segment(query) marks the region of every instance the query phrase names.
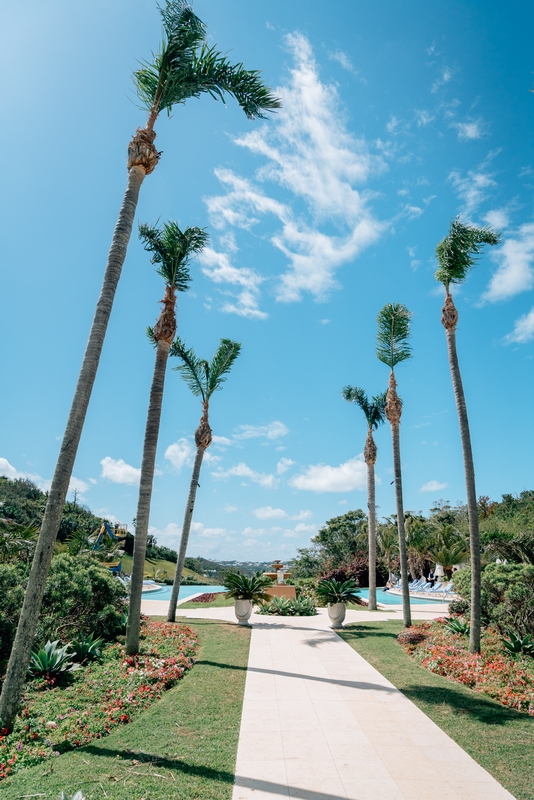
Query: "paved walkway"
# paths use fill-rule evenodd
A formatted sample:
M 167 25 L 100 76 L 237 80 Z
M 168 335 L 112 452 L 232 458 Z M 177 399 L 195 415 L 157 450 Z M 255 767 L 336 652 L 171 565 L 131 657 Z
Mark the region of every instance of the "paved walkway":
M 336 634 L 330 628 L 325 609 L 316 617 L 285 618 L 254 615 L 238 753 L 233 800 L 276 800 L 287 797 L 311 800 L 513 800 L 513 796 L 502 787 L 430 719 Z M 189 617 L 235 620 L 232 607 L 178 611 Z M 348 610 L 346 621 L 396 618 L 399 612 L 395 609 L 383 614 Z M 434 605 L 432 610 L 414 609 L 414 618 L 427 618 L 441 612 Z M 143 601 L 144 613 L 163 613 L 163 609 L 148 608 L 162 601 Z

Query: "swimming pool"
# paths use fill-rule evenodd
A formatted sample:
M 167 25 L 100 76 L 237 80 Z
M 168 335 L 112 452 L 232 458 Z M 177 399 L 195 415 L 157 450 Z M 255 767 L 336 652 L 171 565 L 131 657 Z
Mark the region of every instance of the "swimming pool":
M 212 592 L 216 593 L 226 591 L 224 586 L 216 585 L 217 586 L 207 585 L 181 585 L 179 592 L 179 601 L 188 597 L 194 594 Z M 172 586 L 168 585 L 164 585 L 159 590 L 144 591 L 141 597 L 145 600 L 170 600 L 172 590 Z
M 377 602 L 389 605 L 402 605 L 402 596 L 390 593 L 389 591 L 385 592 L 381 589 L 377 588 Z M 417 604 L 423 604 L 439 602 L 443 602 L 443 600 L 435 599 L 426 599 L 410 597 L 410 605 Z M 361 588 L 359 591 L 361 597 L 367 599 L 369 595 L 369 588 Z

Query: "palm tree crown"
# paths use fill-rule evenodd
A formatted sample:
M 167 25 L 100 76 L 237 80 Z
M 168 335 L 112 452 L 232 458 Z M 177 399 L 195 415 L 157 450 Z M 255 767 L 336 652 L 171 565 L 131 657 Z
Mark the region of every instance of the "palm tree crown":
M 167 0 L 165 6 L 159 9 L 162 17 L 164 36 L 160 51 L 149 61 L 142 62 L 141 67 L 133 76 L 138 98 L 149 113 L 147 128 L 151 130 L 159 113 L 165 109 L 169 115 L 174 104 L 183 104 L 189 97 L 198 97 L 203 93 L 208 93 L 215 99 L 224 100 L 224 93 L 233 95 L 249 119 L 265 116 L 263 112 L 281 108 L 281 103 L 263 83 L 257 70 L 245 70 L 242 63 L 232 64 L 215 47 L 209 47 L 206 38 L 206 27 L 185 0 Z
M 204 404 L 207 405 L 213 393 L 221 389 L 233 364 L 239 355 L 242 345 L 229 339 L 222 339 L 218 348 L 210 362 L 196 356 L 193 349 L 187 349 L 184 342 L 177 337 L 170 350 L 170 355 L 179 357 L 182 363 L 176 367 L 195 396 L 200 396 Z
M 444 285 L 448 295 L 450 284 L 462 284 L 470 269 L 475 265 L 477 257 L 481 254 L 483 245 L 497 245 L 500 241 L 500 234 L 491 230 L 491 228 L 479 228 L 463 224 L 458 217 L 451 221 L 449 232 L 438 244 L 436 248 L 436 254 L 439 266 L 435 274 L 436 280 Z
M 151 263 L 159 265 L 157 272 L 163 277 L 167 284 L 177 291 L 187 291 L 191 279 L 188 268 L 189 263 L 192 257 L 202 251 L 208 241 L 209 237 L 205 230 L 197 227 L 187 227 L 183 233 L 177 224 L 173 221 L 164 224 L 162 229 L 146 224 L 139 225 L 139 236 L 143 241 L 145 250 L 152 253 Z
M 370 402 L 363 388 L 349 386 L 345 386 L 342 390 L 341 394 L 346 401 L 356 403 L 364 413 L 370 430 L 376 430 L 385 420 L 385 408 L 387 392 L 374 396 Z
M 394 304 L 388 302 L 379 313 L 377 319 L 378 326 L 376 354 L 379 360 L 389 366 L 392 371 L 396 365 L 412 357 L 412 349 L 407 340 L 410 335 L 410 321 L 412 314 L 403 304 L 398 303 Z

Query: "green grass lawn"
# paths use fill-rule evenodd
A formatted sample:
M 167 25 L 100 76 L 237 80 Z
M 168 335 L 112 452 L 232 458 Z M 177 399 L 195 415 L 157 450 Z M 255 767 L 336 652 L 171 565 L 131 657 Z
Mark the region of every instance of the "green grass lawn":
M 180 604 L 179 609 L 190 609 L 220 607 L 228 607 L 234 605 L 234 600 L 227 597 L 222 593 L 216 595 L 216 597 L 214 601 L 210 603 L 205 603 L 192 601 Z
M 196 664 L 180 683 L 131 723 L 120 728 L 97 742 L 22 771 L 0 784 L 0 796 L 5 800 L 27 797 L 57 798 L 62 790 L 70 797 L 77 790 L 82 790 L 87 800 L 176 800 L 225 800 L 231 799 L 251 629 L 222 622 L 195 619 L 190 625 L 198 635 L 201 646 Z
M 172 562 L 164 560 L 156 560 L 153 562 L 146 561 L 144 573 L 146 578 L 153 578 L 156 570 L 163 570 L 167 573 L 166 578 L 170 580 L 174 579 L 176 568 L 176 564 Z M 216 581 L 184 567 L 183 572 L 183 578 L 193 577 L 197 580 L 206 585 L 216 585 Z M 131 574 L 132 556 L 124 555 L 121 559 L 123 569 L 127 574 Z M 159 576 L 161 581 L 162 576 Z
M 532 800 L 534 793 L 532 778 L 534 771 L 534 717 L 505 708 L 491 699 L 449 679 L 432 673 L 417 664 L 396 642 L 396 635 L 403 628 L 400 621 L 354 623 L 338 633 L 349 644 L 411 700 L 519 800 Z

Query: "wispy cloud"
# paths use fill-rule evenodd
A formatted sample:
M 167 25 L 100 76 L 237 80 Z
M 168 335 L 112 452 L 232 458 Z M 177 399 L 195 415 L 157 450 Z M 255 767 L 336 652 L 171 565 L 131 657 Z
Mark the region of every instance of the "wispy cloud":
M 534 306 L 529 312 L 519 318 L 516 322 L 513 331 L 505 337 L 504 341 L 506 344 L 517 343 L 526 343 L 534 338 Z
M 419 492 L 433 492 L 440 491 L 447 488 L 448 484 L 439 482 L 436 480 L 431 480 L 426 483 L 420 488 Z
M 288 268 L 278 279 L 276 295 L 279 302 L 299 301 L 305 291 L 320 299 L 336 286 L 335 273 L 340 266 L 353 260 L 367 247 L 378 239 L 388 226 L 375 217 L 369 205 L 369 194 L 358 187 L 386 168 L 382 156 L 373 155 L 364 139 L 356 137 L 347 130 L 344 110 L 340 104 L 336 87 L 322 83 L 310 44 L 302 34 L 289 34 L 285 40 L 295 62 L 288 82 L 275 91 L 283 100 L 284 108 L 268 123 L 237 139 L 236 144 L 265 159 L 264 165 L 258 169 L 253 180 L 248 180 L 229 170 L 218 169 L 216 174 L 226 190 L 226 194 L 206 199 L 212 224 L 222 230 L 232 229 L 250 231 L 263 219 L 279 225 L 270 236 L 271 243 L 288 259 Z M 213 251 L 206 256 L 212 261 L 210 277 L 221 282 L 250 281 L 238 296 L 238 303 L 227 303 L 222 310 L 256 317 L 260 279 L 257 273 L 242 275 L 242 268 L 233 266 L 227 251 L 213 255 Z M 266 187 L 270 181 L 287 191 L 285 203 L 269 197 Z M 333 224 L 340 233 L 325 232 L 321 226 Z M 242 294 L 245 289 L 249 294 L 243 299 Z
M 490 226 L 498 230 L 503 230 L 509 226 L 510 222 L 508 209 L 504 208 L 489 210 L 483 217 L 483 220 Z
M 333 52 L 329 52 L 328 57 L 331 60 L 335 61 L 340 64 L 341 67 L 354 75 L 358 75 L 359 71 L 355 69 L 350 59 L 347 54 L 342 51 L 337 51 Z
M 482 121 L 480 119 L 463 122 L 453 122 L 449 125 L 458 131 L 458 139 L 461 141 L 480 139 L 484 134 L 484 127 Z
M 234 435 L 234 439 L 239 440 L 243 440 L 257 438 L 265 438 L 269 440 L 275 440 L 285 436 L 289 433 L 289 429 L 281 422 L 277 420 L 262 426 L 257 426 L 246 424 L 240 425 Z
M 494 154 L 490 154 L 486 160 L 479 165 L 476 169 L 468 171 L 464 178 L 458 170 L 454 170 L 449 174 L 448 179 L 464 204 L 462 211 L 463 215 L 468 219 L 476 213 L 481 203 L 489 197 L 489 188 L 497 186 L 492 174 L 487 171 L 488 162 Z
M 435 93 L 443 86 L 450 82 L 453 76 L 453 72 L 448 66 L 442 69 L 440 74 L 433 84 L 431 88 L 431 92 Z
M 515 235 L 507 238 L 497 252 L 491 255 L 499 265 L 497 270 L 491 279 L 488 288 L 482 297 L 483 301 L 494 302 L 507 299 L 521 292 L 531 289 L 534 284 L 534 223 L 526 223 L 520 227 Z
M 13 480 L 20 479 L 26 479 L 32 482 L 45 492 L 49 490 L 51 485 L 51 479 L 46 479 L 37 474 L 17 470 L 6 458 L 0 457 L 0 476 L 8 477 Z M 84 481 L 72 475 L 69 484 L 69 492 L 76 490 L 79 494 L 85 494 L 90 488 L 89 484 Z M 97 481 L 91 481 L 92 483 Z
M 280 508 L 274 508 L 270 506 L 257 508 L 253 511 L 254 515 L 259 519 L 267 519 L 284 518 L 288 516 L 286 511 Z
M 139 483 L 141 470 L 128 464 L 122 459 L 114 459 L 108 456 L 99 461 L 102 467 L 101 476 L 115 483 L 122 484 L 129 484 L 133 485 Z
M 237 268 L 231 264 L 229 254 L 216 251 L 208 246 L 198 257 L 201 264 L 203 273 L 216 284 L 227 284 L 239 287 L 236 292 L 225 292 L 233 298 L 224 302 L 221 309 L 224 313 L 233 313 L 251 319 L 265 319 L 269 315 L 259 309 L 258 303 L 260 291 L 260 286 L 264 279 L 254 270 L 247 268 Z
M 226 480 L 231 477 L 239 477 L 246 478 L 253 482 L 258 484 L 265 488 L 273 488 L 276 484 L 276 479 L 273 474 L 261 473 L 255 471 L 244 462 L 240 462 L 239 464 L 226 470 L 219 469 L 211 473 L 216 480 Z
M 304 473 L 294 476 L 290 481 L 290 485 L 297 489 L 318 492 L 344 492 L 365 489 L 367 478 L 367 468 L 361 454 L 336 467 L 324 464 L 312 465 L 307 468 Z
M 194 451 L 191 443 L 186 438 L 181 438 L 176 442 L 168 446 L 165 452 L 165 458 L 170 461 L 174 468 L 179 472 L 184 465 L 192 466 L 192 464 Z
M 426 126 L 432 122 L 435 118 L 435 116 L 426 110 L 422 109 L 423 110 L 415 110 L 415 116 L 418 127 Z
M 276 470 L 279 475 L 283 474 L 287 471 L 293 466 L 295 462 L 288 458 L 283 457 L 278 461 Z

